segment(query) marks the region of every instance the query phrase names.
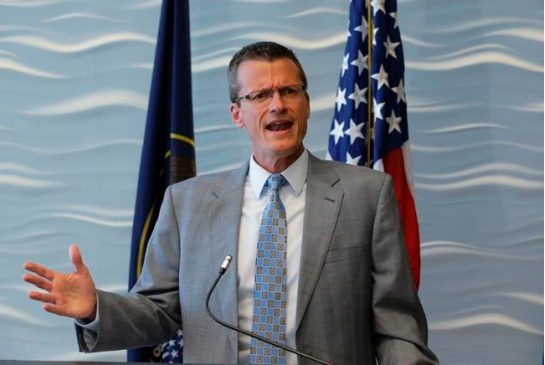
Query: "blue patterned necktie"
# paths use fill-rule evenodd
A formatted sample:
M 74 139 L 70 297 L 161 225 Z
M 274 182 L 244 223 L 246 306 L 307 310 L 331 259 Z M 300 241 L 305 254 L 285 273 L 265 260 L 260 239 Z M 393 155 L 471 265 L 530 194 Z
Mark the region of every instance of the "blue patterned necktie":
M 254 301 L 252 331 L 272 340 L 286 344 L 286 290 L 287 228 L 285 208 L 280 199 L 279 192 L 280 187 L 286 182 L 281 174 L 272 174 L 267 181 L 269 188 L 269 199 L 264 211 L 260 227 L 257 248 Z M 252 338 L 250 348 L 250 364 L 285 364 L 285 351 Z

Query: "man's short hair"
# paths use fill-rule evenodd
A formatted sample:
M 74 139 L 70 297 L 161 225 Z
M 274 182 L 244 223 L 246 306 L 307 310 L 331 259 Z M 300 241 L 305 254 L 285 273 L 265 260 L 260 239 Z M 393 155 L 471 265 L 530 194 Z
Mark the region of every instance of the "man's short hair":
M 292 50 L 284 46 L 274 42 L 257 42 L 245 46 L 234 55 L 231 60 L 228 67 L 228 73 L 229 93 L 231 102 L 235 102 L 240 91 L 240 86 L 237 79 L 239 66 L 242 62 L 250 60 L 257 60 L 272 61 L 284 58 L 292 60 L 295 64 L 297 66 L 302 85 L 307 89 L 307 79 L 304 71 L 299 61 Z

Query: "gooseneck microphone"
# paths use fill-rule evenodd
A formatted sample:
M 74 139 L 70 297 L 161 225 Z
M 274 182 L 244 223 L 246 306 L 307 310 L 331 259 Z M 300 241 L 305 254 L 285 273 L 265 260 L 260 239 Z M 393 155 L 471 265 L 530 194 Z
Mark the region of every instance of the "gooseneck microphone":
M 210 317 L 216 322 L 222 326 L 243 334 L 252 337 L 276 347 L 280 348 L 320 364 L 327 365 L 335 365 L 312 356 L 280 343 L 273 341 L 253 332 L 248 331 L 225 322 L 217 318 L 210 310 L 209 305 L 210 298 L 219 281 L 228 268 L 232 260 L 232 257 L 228 255 L 225 259 L 220 268 L 219 272 L 208 293 L 206 299 L 206 309 Z

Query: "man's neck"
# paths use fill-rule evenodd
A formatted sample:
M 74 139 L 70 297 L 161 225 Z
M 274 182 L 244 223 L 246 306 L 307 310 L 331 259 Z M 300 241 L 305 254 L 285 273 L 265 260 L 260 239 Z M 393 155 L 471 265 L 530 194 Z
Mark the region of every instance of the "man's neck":
M 280 173 L 285 170 L 298 159 L 305 150 L 304 146 L 301 146 L 300 150 L 288 156 L 283 158 L 279 158 L 271 160 L 267 160 L 266 158 L 260 158 L 254 154 L 253 158 L 256 163 L 264 169 L 274 174 L 276 173 Z

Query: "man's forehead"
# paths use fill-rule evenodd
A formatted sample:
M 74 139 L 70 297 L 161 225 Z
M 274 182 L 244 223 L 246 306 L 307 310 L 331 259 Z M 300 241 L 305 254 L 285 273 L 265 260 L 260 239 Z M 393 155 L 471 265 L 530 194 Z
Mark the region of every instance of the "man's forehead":
M 279 59 L 267 60 L 258 59 L 254 60 L 246 60 L 240 63 L 237 70 L 237 77 L 238 81 L 241 86 L 246 83 L 271 81 L 274 82 L 301 82 L 298 67 L 291 59 L 287 58 L 277 58 Z

